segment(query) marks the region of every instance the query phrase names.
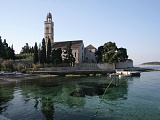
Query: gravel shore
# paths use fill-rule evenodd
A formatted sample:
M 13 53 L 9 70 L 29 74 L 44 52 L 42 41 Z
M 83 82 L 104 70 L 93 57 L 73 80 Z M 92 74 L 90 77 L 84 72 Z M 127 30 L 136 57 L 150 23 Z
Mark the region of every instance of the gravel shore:
M 32 79 L 42 78 L 46 77 L 55 76 L 53 75 L 44 75 L 30 74 L 22 74 L 20 75 L 0 75 L 0 83 L 13 82 L 18 82 L 23 80 Z

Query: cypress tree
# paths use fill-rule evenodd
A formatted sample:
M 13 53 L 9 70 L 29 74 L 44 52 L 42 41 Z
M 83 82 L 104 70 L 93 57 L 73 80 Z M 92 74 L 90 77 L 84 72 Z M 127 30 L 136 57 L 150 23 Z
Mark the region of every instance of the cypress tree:
M 41 64 L 47 63 L 46 62 L 46 50 L 45 39 L 43 37 L 42 42 L 41 55 Z
M 51 58 L 51 42 L 49 37 L 48 37 L 47 50 L 47 62 L 49 65 Z
M 3 46 L 1 36 L 0 37 L 0 57 L 3 57 L 2 48 Z
M 8 50 L 8 45 L 5 38 L 3 42 L 2 45 L 3 43 L 2 48 L 2 53 L 3 59 L 7 60 L 8 59 L 8 55 L 7 57 L 9 51 Z
M 35 42 L 34 50 L 33 61 L 34 65 L 35 64 L 39 61 L 38 58 L 38 50 L 37 43 Z
M 39 63 L 42 64 L 42 50 L 40 49 L 39 48 L 38 53 Z

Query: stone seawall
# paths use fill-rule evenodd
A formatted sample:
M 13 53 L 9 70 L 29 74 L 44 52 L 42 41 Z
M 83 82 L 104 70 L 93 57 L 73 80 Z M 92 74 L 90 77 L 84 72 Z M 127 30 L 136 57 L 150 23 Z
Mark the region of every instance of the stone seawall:
M 103 64 L 97 63 L 99 64 L 93 63 L 80 63 L 82 64 L 77 64 L 73 67 L 48 67 L 43 69 L 43 70 L 48 71 L 53 71 L 68 70 L 115 70 L 115 64 L 101 63 Z
M 106 75 L 111 73 L 115 73 L 115 70 L 71 70 L 73 71 L 69 70 L 61 71 L 63 70 L 59 71 L 33 71 L 32 74 L 36 74 L 47 75 L 67 75 L 71 74 L 78 75 L 86 75 L 95 74 L 93 75 L 99 74 Z

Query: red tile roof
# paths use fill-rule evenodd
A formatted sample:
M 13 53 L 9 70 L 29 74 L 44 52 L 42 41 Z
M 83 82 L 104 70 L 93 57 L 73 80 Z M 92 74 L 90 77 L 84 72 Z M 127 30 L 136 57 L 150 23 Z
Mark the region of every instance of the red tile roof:
M 80 46 L 83 42 L 83 40 L 75 40 L 73 41 L 67 41 L 57 42 L 53 42 L 52 45 L 52 49 L 56 49 L 60 48 L 64 49 L 62 48 L 66 48 L 66 47 L 68 43 L 68 42 L 72 42 L 72 47 L 70 48 L 79 48 Z
M 92 45 L 91 44 L 86 47 L 84 48 L 91 49 L 97 49 Z

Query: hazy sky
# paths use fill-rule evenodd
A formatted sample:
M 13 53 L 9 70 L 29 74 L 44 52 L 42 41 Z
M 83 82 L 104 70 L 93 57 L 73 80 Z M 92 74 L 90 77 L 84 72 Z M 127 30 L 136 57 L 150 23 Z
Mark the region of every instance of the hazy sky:
M 31 46 L 34 46 L 35 42 L 41 43 L 42 39 L 44 36 L 44 22 L 46 18 L 47 13 L 50 12 L 52 13 L 52 18 L 54 22 L 54 27 L 55 41 L 74 40 L 83 40 L 85 46 L 91 44 L 97 48 L 105 43 L 110 41 L 116 43 L 117 47 L 122 47 L 126 48 L 130 59 L 133 59 L 135 65 L 145 62 L 154 61 L 160 61 L 160 0 L 0 0 L 0 35 L 4 41 L 5 38 L 10 46 L 13 44 L 15 52 L 19 53 L 23 46 L 27 43 Z

